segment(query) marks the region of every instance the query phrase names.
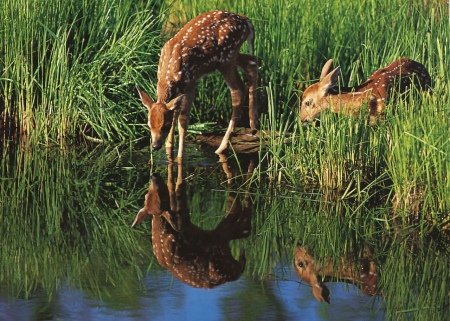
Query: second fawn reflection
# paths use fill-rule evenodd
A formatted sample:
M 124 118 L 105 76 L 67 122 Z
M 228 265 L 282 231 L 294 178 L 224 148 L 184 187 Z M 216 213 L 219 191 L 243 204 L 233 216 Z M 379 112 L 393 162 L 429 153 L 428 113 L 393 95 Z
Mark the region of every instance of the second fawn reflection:
M 230 240 L 245 238 L 249 236 L 251 229 L 251 209 L 250 202 L 245 202 L 245 207 L 241 206 L 235 195 L 230 197 L 227 202 L 227 216 L 223 218 L 216 228 L 212 230 L 204 230 L 193 224 L 190 219 L 186 193 L 186 184 L 182 176 L 182 166 L 178 164 L 178 173 L 176 187 L 173 183 L 172 164 L 169 165 L 168 184 L 166 185 L 159 173 L 154 173 L 151 177 L 148 191 L 145 197 L 145 205 L 138 213 L 131 227 L 133 227 L 140 223 L 149 216 L 152 215 L 152 244 L 154 253 L 160 265 L 166 268 L 176 277 L 183 282 L 194 287 L 210 289 L 224 283 L 237 280 L 244 272 L 246 261 L 243 247 L 237 260 L 232 256 L 229 244 Z
M 323 276 L 326 281 L 335 276 L 339 281 L 344 281 L 358 286 L 365 294 L 370 295 L 377 294 L 377 286 L 378 280 L 377 271 L 378 269 L 374 261 L 370 259 L 370 252 L 368 248 L 365 248 L 362 258 L 355 258 L 351 256 L 342 256 L 337 264 L 333 265 L 333 260 L 331 257 L 325 260 L 323 264 L 319 263 L 309 251 L 299 242 L 296 247 L 295 252 L 295 270 L 300 279 L 312 286 L 314 297 L 320 302 L 330 303 L 328 288 L 321 282 Z

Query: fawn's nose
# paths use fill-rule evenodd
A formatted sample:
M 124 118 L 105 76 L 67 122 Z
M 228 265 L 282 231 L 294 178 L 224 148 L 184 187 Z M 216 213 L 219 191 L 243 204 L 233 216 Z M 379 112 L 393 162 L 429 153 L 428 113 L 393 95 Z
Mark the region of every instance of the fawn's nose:
M 161 149 L 162 145 L 157 143 L 154 143 L 152 146 L 153 151 L 157 151 Z

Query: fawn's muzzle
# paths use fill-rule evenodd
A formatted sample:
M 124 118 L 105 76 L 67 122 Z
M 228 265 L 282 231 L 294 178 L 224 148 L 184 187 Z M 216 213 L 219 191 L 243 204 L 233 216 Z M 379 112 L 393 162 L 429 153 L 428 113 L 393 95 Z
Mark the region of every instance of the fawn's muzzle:
M 152 149 L 153 151 L 157 151 L 161 149 L 162 145 L 160 144 L 155 143 L 155 144 L 152 145 Z

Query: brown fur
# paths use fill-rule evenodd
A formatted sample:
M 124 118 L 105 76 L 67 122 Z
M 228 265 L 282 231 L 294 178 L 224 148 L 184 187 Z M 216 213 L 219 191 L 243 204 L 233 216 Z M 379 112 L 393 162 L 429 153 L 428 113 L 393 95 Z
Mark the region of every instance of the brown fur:
M 153 250 L 159 264 L 167 269 L 181 281 L 194 287 L 210 289 L 226 282 L 237 280 L 244 271 L 246 263 L 244 249 L 240 250 L 239 261 L 233 258 L 229 244 L 231 240 L 249 237 L 251 229 L 251 205 L 249 196 L 246 194 L 243 208 L 236 194 L 231 192 L 227 204 L 227 210 L 226 215 L 214 230 L 204 230 L 191 223 L 186 194 L 186 184 L 182 177 L 182 165 L 178 165 L 178 175 L 176 185 L 173 184 L 172 171 L 173 164 L 169 164 L 169 171 L 168 184 L 166 185 L 160 175 L 156 173 L 152 175 L 148 191 L 145 198 L 145 205 L 138 213 L 131 227 L 133 227 L 145 220 L 148 216 L 152 216 L 152 240 Z
M 302 122 L 308 122 L 317 118 L 323 110 L 328 109 L 336 113 L 341 112 L 355 116 L 359 116 L 361 108 L 366 105 L 369 112 L 371 125 L 376 123 L 378 117 L 383 114 L 385 107 L 385 102 L 393 92 L 400 94 L 404 93 L 414 85 L 424 90 L 430 86 L 431 82 L 430 76 L 427 70 L 422 64 L 407 58 L 400 58 L 382 69 L 376 71 L 361 85 L 354 87 L 346 87 L 338 88 L 337 85 L 340 68 L 338 67 L 332 70 L 332 60 L 329 60 L 323 67 L 320 81 L 307 88 L 303 93 L 300 114 Z
M 328 288 L 321 282 L 322 278 L 329 278 L 336 277 L 340 280 L 356 285 L 367 295 L 374 295 L 377 291 L 378 276 L 377 275 L 378 268 L 374 261 L 370 259 L 370 251 L 366 250 L 363 257 L 356 259 L 351 256 L 342 256 L 340 264 L 333 268 L 333 263 L 331 258 L 325 260 L 324 265 L 316 261 L 312 253 L 299 243 L 295 250 L 294 262 L 296 272 L 300 279 L 306 282 L 312 286 L 314 297 L 320 302 L 330 303 Z
M 242 107 L 247 93 L 249 94 L 249 108 L 250 126 L 255 133 L 259 125 L 259 115 L 256 104 L 257 68 L 257 58 L 251 55 L 253 51 L 254 31 L 251 21 L 244 16 L 224 11 L 217 10 L 201 14 L 190 21 L 171 39 L 162 47 L 158 70 L 157 101 L 153 102 L 148 95 L 138 88 L 143 103 L 148 109 L 149 125 L 152 137 L 152 147 L 155 151 L 160 149 L 167 137 L 166 148 L 172 149 L 174 129 L 176 116 L 174 111 L 181 111 L 178 121 L 179 135 L 178 159 L 182 158 L 184 150 L 184 142 L 189 122 L 189 116 L 191 105 L 195 97 L 196 82 L 203 76 L 217 70 L 222 74 L 231 92 L 233 109 L 229 126 L 221 144 L 216 153 L 221 154 L 227 147 L 229 138 L 235 127 L 236 122 L 240 119 Z M 250 55 L 239 53 L 240 47 L 248 39 Z M 238 68 L 242 69 L 246 75 L 249 85 L 249 91 L 238 74 Z M 167 126 L 169 119 L 172 127 Z

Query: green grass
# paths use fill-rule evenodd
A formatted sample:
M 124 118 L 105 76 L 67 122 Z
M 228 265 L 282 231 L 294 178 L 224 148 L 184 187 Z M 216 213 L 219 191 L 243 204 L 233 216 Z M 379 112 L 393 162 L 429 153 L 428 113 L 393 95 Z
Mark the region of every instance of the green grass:
M 0 4 L 0 26 L 0 97 L 2 118 L 34 138 L 37 142 L 66 144 L 84 135 L 106 141 L 119 140 L 134 138 L 145 133 L 142 123 L 146 116 L 138 106 L 134 89 L 135 83 L 143 83 L 144 78 L 155 73 L 160 44 L 159 35 L 161 24 L 158 2 L 138 2 L 118 0 L 110 0 L 97 3 L 82 0 L 62 1 L 55 0 L 48 2 L 39 0 L 19 1 L 13 0 Z
M 448 7 L 441 1 L 427 1 L 425 7 L 422 1 L 392 1 L 388 3 L 365 1 L 340 3 L 332 2 L 270 0 L 252 6 L 243 1 L 227 5 L 220 1 L 197 1 L 189 5 L 181 0 L 176 1 L 169 16 L 179 23 L 202 12 L 218 8 L 243 13 L 251 19 L 255 27 L 256 39 L 256 54 L 260 60 L 259 104 L 263 112 L 262 118 L 263 130 L 269 130 L 267 163 L 270 178 L 278 183 L 288 181 L 301 186 L 340 190 L 346 196 L 372 192 L 369 188 L 386 189 L 399 211 L 410 212 L 411 202 L 421 202 L 420 208 L 435 220 L 448 213 L 448 170 L 450 150 L 446 139 L 449 123 L 449 43 L 448 30 L 450 26 Z M 322 65 L 331 57 L 342 70 L 341 85 L 358 84 L 375 71 L 402 56 L 409 57 L 423 63 L 431 73 L 433 93 L 430 97 L 417 92 L 408 103 L 394 101 L 388 106 L 386 121 L 370 128 L 364 119 L 351 119 L 343 116 L 323 114 L 320 127 L 301 127 L 298 120 L 298 101 L 303 90 L 318 78 Z M 230 113 L 228 91 L 220 75 L 213 75 L 200 82 L 193 115 L 197 120 L 219 118 L 214 120 L 226 122 Z
M 100 291 L 96 279 L 99 271 L 89 267 L 84 240 L 86 232 L 96 260 L 113 262 L 106 278 L 126 280 L 125 275 L 114 275 L 113 267 L 125 262 L 136 268 L 139 262 L 132 254 L 134 248 L 152 270 L 157 264 L 143 249 L 149 246 L 144 229 L 129 232 L 129 214 L 140 206 L 147 182 L 140 180 L 142 186 L 132 185 L 140 178 L 129 170 L 126 187 L 118 184 L 108 167 L 122 154 L 115 149 L 105 153 L 72 154 L 65 147 L 88 140 L 110 142 L 126 141 L 132 147 L 136 140 L 148 137 L 145 108 L 141 106 L 134 88 L 137 84 L 155 96 L 157 66 L 160 48 L 176 29 L 199 13 L 214 9 L 225 9 L 248 15 L 255 27 L 255 53 L 259 59 L 259 104 L 262 111 L 262 131 L 267 133 L 267 150 L 259 154 L 261 163 L 252 177 L 262 188 L 253 194 L 255 216 L 251 239 L 233 244 L 235 254 L 242 243 L 248 246 L 248 274 L 268 276 L 285 255 L 290 259 L 293 243 L 298 237 L 314 247 L 318 257 L 339 256 L 365 243 L 377 248 L 389 316 L 394 319 L 421 318 L 448 312 L 448 289 L 446 285 L 448 254 L 434 235 L 445 235 L 440 228 L 448 226 L 450 207 L 450 152 L 448 131 L 450 123 L 449 31 L 450 25 L 448 6 L 444 1 L 374 1 L 264 0 L 255 5 L 247 1 L 154 1 L 108 0 L 100 3 L 81 0 L 62 1 L 12 0 L 0 3 L 0 110 L 3 127 L 16 126 L 29 133 L 25 153 L 17 153 L 17 168 L 7 161 L 11 151 L 3 147 L 1 203 L 4 241 L 11 246 L 1 247 L 3 259 L 15 253 L 20 260 L 6 262 L 2 281 L 8 280 L 12 294 L 32 291 L 39 283 L 55 289 L 67 271 L 61 268 L 55 275 L 39 275 L 51 266 L 63 266 L 68 257 L 77 269 L 71 272 L 74 280 L 83 274 L 90 275 L 90 288 Z M 331 57 L 342 68 L 341 85 L 359 84 L 374 71 L 402 56 L 409 57 L 424 64 L 431 74 L 433 91 L 431 95 L 414 92 L 406 102 L 393 100 L 387 107 L 386 120 L 370 127 L 366 121 L 324 112 L 319 126 L 302 127 L 298 118 L 298 103 L 304 89 L 318 79 L 323 64 Z M 227 123 L 231 112 L 229 91 L 220 75 L 215 73 L 200 80 L 192 113 L 192 123 Z M 220 197 L 209 202 L 210 190 L 198 188 L 190 200 L 194 212 L 202 214 L 192 220 L 206 228 L 214 227 L 221 214 L 208 215 L 211 208 L 225 209 Z M 58 145 L 73 158 L 72 164 L 57 155 L 38 149 L 36 145 Z M 206 174 L 199 168 L 188 174 L 201 187 Z M 60 222 L 70 222 L 66 237 Z M 23 242 L 31 234 L 32 242 Z M 28 213 L 25 220 L 19 214 Z

